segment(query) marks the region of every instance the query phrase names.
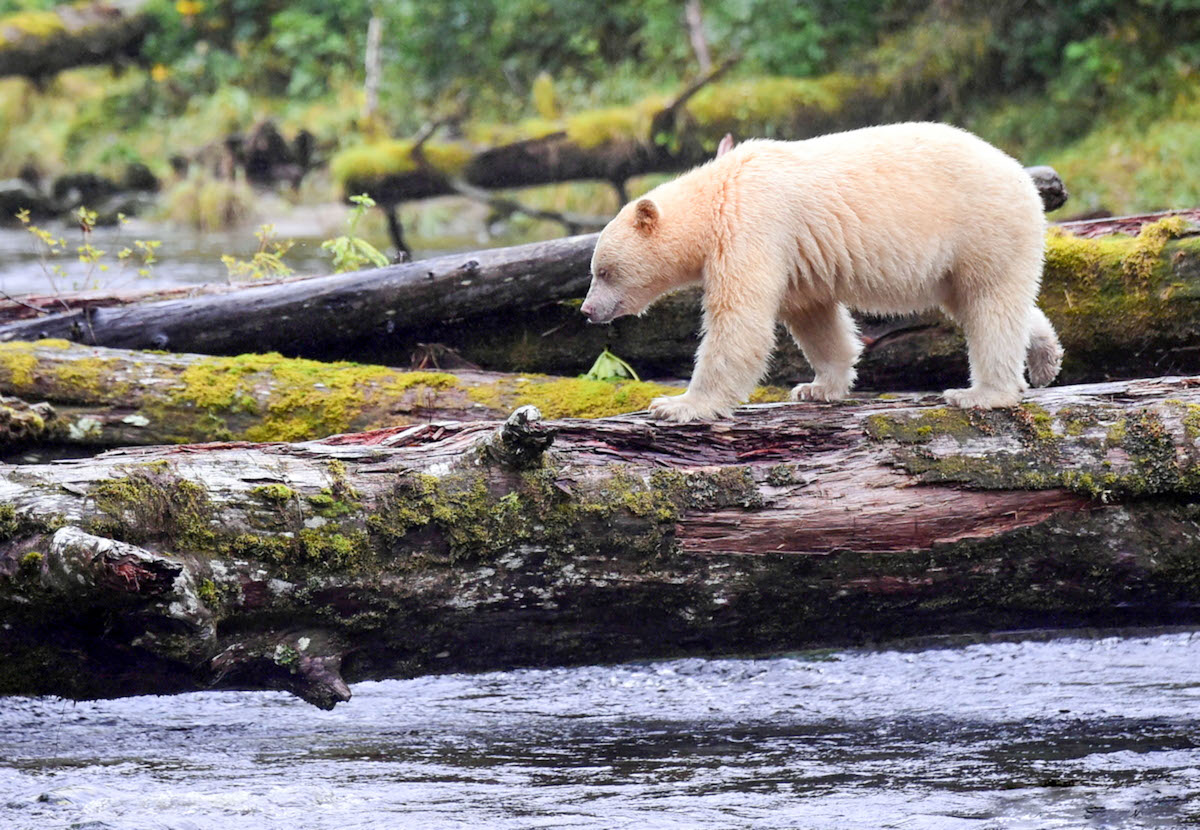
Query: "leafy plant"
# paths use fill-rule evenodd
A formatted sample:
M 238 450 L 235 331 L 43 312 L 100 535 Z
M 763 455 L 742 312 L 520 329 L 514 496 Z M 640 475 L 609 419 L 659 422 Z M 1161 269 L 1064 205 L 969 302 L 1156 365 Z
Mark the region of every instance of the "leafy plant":
M 222 255 L 221 260 L 227 269 L 229 281 L 244 280 L 257 280 L 276 277 L 287 277 L 293 273 L 293 269 L 284 262 L 283 258 L 294 245 L 292 240 L 276 240 L 275 235 L 275 227 L 271 224 L 264 224 L 254 233 L 259 242 L 258 250 L 247 261 L 228 255 Z
M 625 380 L 641 381 L 639 377 L 630 364 L 605 348 L 593 364 L 590 370 L 581 377 L 585 379 L 614 381 Z
M 72 215 L 78 225 L 81 236 L 80 243 L 72 248 L 67 239 L 31 222 L 30 210 L 18 210 L 16 217 L 23 227 L 35 240 L 40 266 L 50 284 L 52 292 L 57 295 L 61 293 L 63 284 L 71 277 L 62 261 L 73 255 L 86 267 L 81 279 L 75 282 L 72 287 L 100 287 L 100 275 L 111 271 L 111 264 L 107 258 L 108 252 L 93 245 L 93 234 L 99 217 L 96 212 L 86 207 L 79 207 Z M 157 260 L 157 250 L 162 244 L 160 240 L 133 240 L 132 247 L 124 246 L 116 253 L 117 273 L 123 273 L 133 269 L 138 277 L 149 277 Z M 118 224 L 122 227 L 129 222 L 125 214 L 118 214 Z
M 388 258 L 367 241 L 354 235 L 359 223 L 368 209 L 375 206 L 375 201 L 365 194 L 349 197 L 354 206 L 347 221 L 348 234 L 322 242 L 322 248 L 331 252 L 335 274 L 362 269 L 366 266 L 382 267 L 389 264 Z

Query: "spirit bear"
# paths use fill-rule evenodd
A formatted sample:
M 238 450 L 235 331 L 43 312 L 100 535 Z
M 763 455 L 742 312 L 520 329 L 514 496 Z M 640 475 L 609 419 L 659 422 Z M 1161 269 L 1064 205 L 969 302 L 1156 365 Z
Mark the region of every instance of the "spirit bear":
M 815 379 L 792 389 L 793 400 L 838 400 L 849 394 L 862 345 L 849 309 L 892 316 L 939 307 L 964 330 L 969 350 L 970 388 L 945 390 L 945 399 L 957 407 L 1003 408 L 1017 404 L 1025 390 L 1024 367 L 1035 386 L 1047 385 L 1058 373 L 1063 352 L 1050 322 L 1035 305 L 1042 270 L 1045 223 L 1042 203 L 1034 184 L 1018 162 L 972 134 L 940 123 L 908 123 L 860 129 L 798 142 L 749 140 L 625 206 L 600 234 L 591 263 L 592 283 L 581 309 L 591 322 L 605 323 L 625 314 L 640 314 L 660 295 L 695 283 L 703 286 L 703 334 L 690 384 L 685 394 L 654 399 L 650 412 L 657 418 L 682 422 L 725 416 L 748 396 L 763 373 L 774 342 L 776 319 L 784 322 L 815 372 Z

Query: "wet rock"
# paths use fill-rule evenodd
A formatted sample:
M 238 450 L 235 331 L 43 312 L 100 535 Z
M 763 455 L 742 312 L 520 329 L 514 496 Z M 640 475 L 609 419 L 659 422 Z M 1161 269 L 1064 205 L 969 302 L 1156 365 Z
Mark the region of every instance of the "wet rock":
M 125 190 L 132 191 L 157 192 L 160 188 L 159 180 L 146 165 L 139 162 L 133 162 L 126 167 L 121 180 L 121 185 Z
M 51 193 L 54 200 L 62 211 L 68 211 L 83 206 L 92 208 L 103 200 L 119 192 L 120 188 L 113 180 L 91 173 L 67 173 L 54 180 Z
M 17 225 L 16 213 L 21 210 L 28 210 L 33 219 L 44 219 L 56 214 L 52 201 L 44 194 L 23 179 L 0 180 L 0 225 Z

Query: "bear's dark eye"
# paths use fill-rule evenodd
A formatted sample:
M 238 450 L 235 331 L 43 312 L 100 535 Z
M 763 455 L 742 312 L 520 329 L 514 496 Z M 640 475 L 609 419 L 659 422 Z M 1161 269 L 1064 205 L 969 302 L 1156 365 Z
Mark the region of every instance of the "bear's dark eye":
M 602 267 L 597 269 L 596 274 L 597 279 L 608 279 L 609 272 L 607 268 Z

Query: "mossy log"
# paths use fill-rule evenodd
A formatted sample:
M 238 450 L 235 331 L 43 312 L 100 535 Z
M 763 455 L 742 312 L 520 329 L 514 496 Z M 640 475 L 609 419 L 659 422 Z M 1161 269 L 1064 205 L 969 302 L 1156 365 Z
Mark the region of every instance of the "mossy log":
M 104 2 L 56 5 L 53 10 L 27 11 L 0 17 L 0 76 L 17 75 L 40 80 L 69 68 L 88 65 L 118 63 L 135 59 L 152 23 L 149 15 L 141 13 L 142 1 Z
M 459 123 L 463 140 L 432 141 L 429 134 L 348 148 L 332 160 L 331 170 L 347 195 L 368 192 L 382 205 L 454 193 L 456 178 L 475 188 L 513 188 L 584 179 L 609 181 L 621 188 L 631 176 L 683 170 L 711 158 L 726 132 L 740 137 L 759 136 L 793 140 L 866 125 L 907 120 L 939 120 L 949 109 L 954 96 L 947 96 L 947 78 L 954 75 L 966 93 L 970 79 L 992 77 L 1002 56 L 993 49 L 986 23 L 944 24 L 917 21 L 910 33 L 901 33 L 856 60 L 854 73 L 836 72 L 815 78 L 753 77 L 717 81 L 734 62 L 727 62 L 694 81 L 676 95 L 654 94 L 630 104 L 574 113 L 558 118 L 536 118 L 513 124 Z
M 738 654 L 1030 626 L 1114 625 L 1200 622 L 1200 378 L 1164 379 L 1042 390 L 1020 408 L 986 413 L 954 410 L 908 395 L 843 404 L 773 404 L 739 409 L 731 420 L 679 426 L 628 416 L 590 421 L 539 421 L 527 407 L 506 422 L 429 423 L 296 444 L 227 444 L 115 451 L 89 459 L 0 468 L 0 693 L 94 697 L 218 688 L 285 688 L 322 707 L 347 699 L 354 680 L 684 655 Z
M 651 398 L 679 390 L 668 385 L 637 381 L 620 382 L 474 371 L 410 371 L 352 363 L 326 363 L 271 354 L 228 357 L 132 351 L 77 345 L 64 340 L 0 343 L 0 395 L 16 396 L 0 399 L 0 449 L 17 450 L 32 445 L 59 444 L 106 447 L 223 441 L 299 441 L 326 437 L 332 434 L 439 420 L 472 420 L 502 417 L 521 405 L 535 405 L 549 417 L 600 417 L 645 409 Z M 756 400 L 783 400 L 785 389 L 759 389 Z M 41 402 L 32 408 L 16 398 Z

